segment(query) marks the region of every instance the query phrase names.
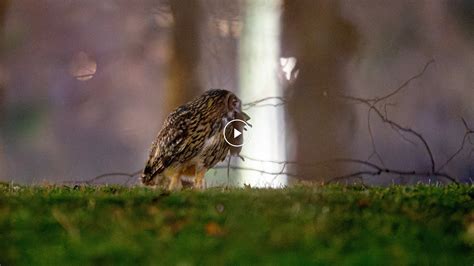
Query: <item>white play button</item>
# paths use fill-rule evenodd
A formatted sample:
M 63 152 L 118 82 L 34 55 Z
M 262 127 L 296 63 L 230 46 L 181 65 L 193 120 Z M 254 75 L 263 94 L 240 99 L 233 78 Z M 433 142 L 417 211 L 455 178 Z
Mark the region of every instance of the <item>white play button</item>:
M 224 128 L 222 133 L 224 137 L 224 139 L 230 146 L 237 147 L 241 147 L 244 145 L 243 140 L 243 136 L 242 129 L 246 129 L 246 127 L 250 127 L 248 123 L 243 120 L 239 119 L 234 119 L 227 123 Z M 241 130 L 239 130 L 235 128 L 239 128 Z
M 241 133 L 241 132 L 236 129 L 234 129 L 233 133 L 233 137 L 236 138 L 243 133 Z

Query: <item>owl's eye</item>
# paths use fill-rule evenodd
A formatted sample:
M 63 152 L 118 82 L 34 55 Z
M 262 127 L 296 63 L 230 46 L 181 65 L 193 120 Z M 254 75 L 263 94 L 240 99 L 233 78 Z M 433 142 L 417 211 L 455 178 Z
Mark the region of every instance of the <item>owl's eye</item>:
M 236 99 L 234 99 L 233 104 L 234 107 L 238 109 L 240 109 L 240 101 Z
M 237 109 L 240 109 L 240 101 L 234 96 L 230 96 L 228 100 L 228 107 L 229 111 Z

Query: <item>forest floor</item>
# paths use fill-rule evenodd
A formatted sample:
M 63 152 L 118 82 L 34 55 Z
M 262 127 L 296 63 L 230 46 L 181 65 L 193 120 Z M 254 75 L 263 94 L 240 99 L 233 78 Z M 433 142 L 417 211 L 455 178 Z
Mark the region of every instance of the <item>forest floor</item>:
M 26 187 L 3 184 L 0 188 L 0 264 L 4 265 L 139 264 L 169 265 L 222 264 L 242 264 L 292 265 L 297 264 L 368 265 L 372 264 L 385 265 L 429 264 L 440 265 L 473 265 L 474 259 L 474 186 L 424 186 L 376 188 L 333 186 L 298 187 L 283 189 L 211 189 L 204 192 L 186 191 L 171 194 L 142 188 L 108 187 L 58 187 L 52 186 Z

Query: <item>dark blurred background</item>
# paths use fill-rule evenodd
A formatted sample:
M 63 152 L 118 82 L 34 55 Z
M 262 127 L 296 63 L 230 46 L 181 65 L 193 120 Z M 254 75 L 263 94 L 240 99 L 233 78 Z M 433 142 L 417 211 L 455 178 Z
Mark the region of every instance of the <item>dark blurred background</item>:
M 138 0 L 134 1 L 120 0 L 0 0 L 0 180 L 27 183 L 48 181 L 83 180 L 105 172 L 132 172 L 143 167 L 151 143 L 168 111 L 210 88 L 225 88 L 236 92 L 245 104 L 271 95 L 284 97 L 286 104 L 281 106 L 264 106 L 248 110 L 256 127 L 242 153 L 258 160 L 293 161 L 302 163 L 289 165 L 285 170 L 307 179 L 323 180 L 328 177 L 356 171 L 358 166 L 341 164 L 310 165 L 304 164 L 343 157 L 358 158 L 397 168 L 423 171 L 431 166 L 420 143 L 410 143 L 374 115 L 371 119 L 373 141 L 380 156 L 373 156 L 373 145 L 368 131 L 366 106 L 342 99 L 341 94 L 369 98 L 385 95 L 422 70 L 428 61 L 435 60 L 422 76 L 386 102 L 387 117 L 420 132 L 430 145 L 437 164 L 441 165 L 460 145 L 465 129 L 461 117 L 474 126 L 474 0 L 383 1 L 259 0 L 254 1 L 206 0 Z M 459 156 L 444 169 L 467 182 L 474 174 L 474 160 L 471 156 L 472 146 L 469 142 Z M 415 182 L 417 177 L 372 176 L 365 179 L 372 183 Z M 246 160 L 252 168 L 278 172 L 281 166 Z M 255 183 L 264 174 L 247 172 L 240 176 L 254 175 L 254 179 L 246 179 L 245 183 Z M 287 174 L 278 175 L 279 185 L 285 185 Z M 224 172 L 210 173 L 216 179 L 224 179 Z M 265 184 L 276 181 L 269 175 Z M 247 146 L 262 143 L 257 149 Z

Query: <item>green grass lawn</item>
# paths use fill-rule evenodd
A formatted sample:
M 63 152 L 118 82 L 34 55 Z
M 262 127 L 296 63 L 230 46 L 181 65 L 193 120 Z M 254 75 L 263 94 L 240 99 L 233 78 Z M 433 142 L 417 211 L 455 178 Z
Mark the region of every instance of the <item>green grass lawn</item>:
M 299 187 L 279 190 L 267 189 L 211 189 L 204 192 L 189 191 L 167 194 L 143 188 L 101 187 L 19 187 L 4 184 L 0 186 L 0 265 L 25 264 L 46 265 L 92 264 L 163 264 L 167 265 L 224 264 L 329 264 L 362 265 L 373 264 L 394 265 L 419 264 L 454 265 L 474 265 L 474 186 L 459 186 L 439 187 L 429 186 L 374 188 L 332 186 Z

